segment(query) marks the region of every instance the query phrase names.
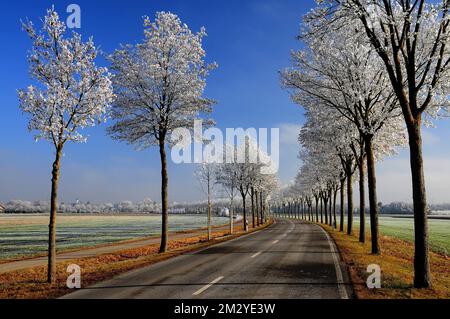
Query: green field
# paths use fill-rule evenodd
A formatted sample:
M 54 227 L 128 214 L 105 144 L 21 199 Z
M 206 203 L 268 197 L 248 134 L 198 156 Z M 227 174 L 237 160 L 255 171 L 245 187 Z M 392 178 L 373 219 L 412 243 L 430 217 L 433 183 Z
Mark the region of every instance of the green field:
M 57 222 L 57 249 L 68 249 L 115 242 L 160 234 L 161 216 L 153 215 L 114 216 L 92 215 L 59 215 Z M 0 259 L 12 258 L 27 255 L 37 254 L 46 252 L 48 236 L 48 216 L 44 215 L 22 214 L 0 215 Z M 172 215 L 169 218 L 169 231 L 180 231 L 206 227 L 206 216 L 194 216 Z M 220 225 L 228 222 L 228 218 L 213 217 L 213 225 Z
M 429 225 L 429 239 L 430 249 L 437 252 L 449 255 L 450 251 L 450 220 L 441 220 L 431 219 L 428 221 Z M 382 234 L 413 242 L 414 240 L 414 226 L 412 218 L 380 217 L 380 230 Z

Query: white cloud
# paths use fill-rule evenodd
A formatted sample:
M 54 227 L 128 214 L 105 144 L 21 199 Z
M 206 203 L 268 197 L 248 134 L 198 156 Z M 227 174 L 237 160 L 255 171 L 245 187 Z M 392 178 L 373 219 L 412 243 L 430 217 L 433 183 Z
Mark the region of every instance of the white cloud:
M 283 123 L 277 126 L 280 128 L 280 144 L 291 145 L 299 146 L 298 138 L 302 125 L 300 124 L 288 123 Z

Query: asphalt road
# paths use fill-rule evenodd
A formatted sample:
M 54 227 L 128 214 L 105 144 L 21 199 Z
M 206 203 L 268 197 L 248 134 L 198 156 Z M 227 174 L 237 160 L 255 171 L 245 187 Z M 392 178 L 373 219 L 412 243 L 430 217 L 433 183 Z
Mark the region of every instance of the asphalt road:
M 213 299 L 217 298 L 224 299 L 267 299 L 271 298 L 294 299 L 322 298 L 339 299 L 351 297 L 351 291 L 345 266 L 341 261 L 334 244 L 325 231 L 319 226 L 296 220 L 277 220 L 275 224 L 264 230 L 213 246 L 203 250 L 187 254 L 156 264 L 126 273 L 91 287 L 78 290 L 62 298 L 101 299 L 128 299 L 137 298 L 160 299 L 194 299 L 198 298 Z

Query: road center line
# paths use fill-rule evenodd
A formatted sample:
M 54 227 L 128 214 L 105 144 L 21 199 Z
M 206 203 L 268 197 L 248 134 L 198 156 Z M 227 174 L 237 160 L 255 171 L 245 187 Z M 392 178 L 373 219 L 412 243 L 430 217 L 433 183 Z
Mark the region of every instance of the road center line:
M 225 277 L 221 276 L 215 279 L 210 283 L 206 285 L 192 294 L 195 296 L 199 295 L 212 286 L 224 278 Z
M 263 252 L 261 251 L 258 252 L 251 256 L 251 258 L 254 258 L 258 256 Z

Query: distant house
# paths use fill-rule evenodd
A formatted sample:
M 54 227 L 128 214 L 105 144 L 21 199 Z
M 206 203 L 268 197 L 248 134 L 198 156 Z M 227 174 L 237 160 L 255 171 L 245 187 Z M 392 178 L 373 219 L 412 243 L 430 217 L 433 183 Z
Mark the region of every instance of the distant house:
M 6 209 L 4 205 L 1 203 L 0 204 L 0 213 L 4 213 Z

